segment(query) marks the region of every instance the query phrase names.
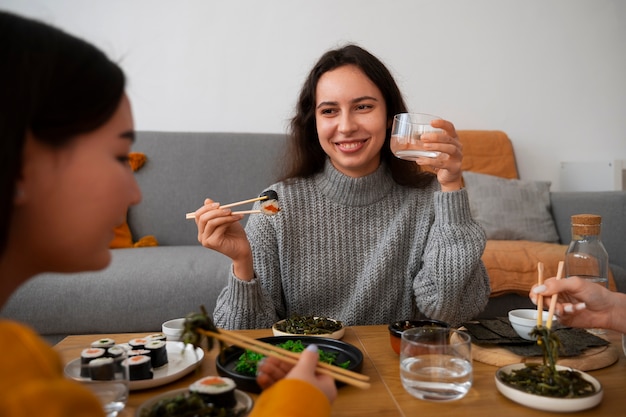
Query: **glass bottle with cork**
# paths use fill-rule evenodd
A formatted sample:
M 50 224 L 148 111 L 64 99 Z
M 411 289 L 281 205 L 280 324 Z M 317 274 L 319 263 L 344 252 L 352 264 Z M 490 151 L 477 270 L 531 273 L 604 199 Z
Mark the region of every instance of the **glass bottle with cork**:
M 608 288 L 608 279 L 609 269 L 608 254 L 600 238 L 601 226 L 602 220 L 601 216 L 593 214 L 580 214 L 571 216 L 571 227 L 572 239 L 566 252 L 564 264 L 564 273 L 566 277 L 575 276 L 600 284 Z M 603 333 L 602 329 L 588 329 L 594 333 Z

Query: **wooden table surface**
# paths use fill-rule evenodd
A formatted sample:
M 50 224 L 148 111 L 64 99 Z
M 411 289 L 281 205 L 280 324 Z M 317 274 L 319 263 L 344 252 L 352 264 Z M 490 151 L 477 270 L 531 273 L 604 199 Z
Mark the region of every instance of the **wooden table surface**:
M 447 416 L 474 415 L 483 417 L 496 416 L 545 416 L 551 414 L 525 407 L 512 402 L 497 391 L 494 380 L 497 367 L 474 361 L 473 366 L 474 383 L 470 391 L 463 399 L 447 403 L 434 403 L 417 399 L 411 396 L 403 389 L 399 376 L 398 356 L 390 347 L 387 325 L 348 327 L 342 340 L 359 348 L 364 353 L 364 364 L 362 372 L 371 377 L 371 388 L 367 390 L 346 386 L 340 387 L 338 397 L 333 406 L 332 415 L 337 417 L 396 416 Z M 592 409 L 575 413 L 576 416 L 614 416 L 626 414 L 626 359 L 621 352 L 617 363 L 605 368 L 588 372 L 601 382 L 605 394 L 600 405 Z M 205 355 L 199 373 L 193 372 L 176 381 L 161 387 L 139 391 L 132 391 L 126 408 L 119 417 L 132 417 L 139 406 L 151 397 L 172 390 L 186 387 L 201 376 L 216 375 L 215 358 L 218 351 L 214 350 Z M 147 334 L 138 334 L 69 336 L 55 346 L 66 362 L 79 357 L 81 350 L 100 337 L 111 337 L 121 343 Z M 271 329 L 240 331 L 254 338 L 271 336 Z M 621 348 L 621 335 L 610 330 L 606 335 L 610 341 Z M 256 399 L 256 394 L 250 394 Z

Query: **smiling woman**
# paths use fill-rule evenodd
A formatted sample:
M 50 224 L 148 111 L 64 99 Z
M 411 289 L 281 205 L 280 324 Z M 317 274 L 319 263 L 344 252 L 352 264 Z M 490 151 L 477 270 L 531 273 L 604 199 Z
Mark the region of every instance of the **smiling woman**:
M 245 230 L 239 222 L 241 217 L 211 200 L 195 212 L 199 239 L 203 246 L 219 251 L 233 260 L 232 275 L 217 301 L 214 314 L 217 325 L 224 328 L 263 328 L 293 315 L 333 317 L 347 325 L 390 323 L 400 318 L 418 319 L 424 316 L 457 325 L 477 315 L 487 303 L 490 288 L 486 272 L 480 260 L 485 244 L 485 236 L 479 224 L 472 219 L 466 190 L 461 190 L 461 147 L 453 124 L 444 120 L 432 121 L 441 131 L 424 140 L 432 149 L 441 152 L 437 158 L 422 158 L 414 162 L 395 158 L 389 149 L 392 115 L 408 111 L 400 92 L 388 69 L 372 54 L 356 45 L 348 45 L 323 54 L 304 82 L 291 124 L 288 147 L 282 159 L 286 164 L 282 181 L 269 186 L 281 197 L 281 212 L 274 216 L 249 217 Z M 437 169 L 436 175 L 426 170 L 424 166 Z

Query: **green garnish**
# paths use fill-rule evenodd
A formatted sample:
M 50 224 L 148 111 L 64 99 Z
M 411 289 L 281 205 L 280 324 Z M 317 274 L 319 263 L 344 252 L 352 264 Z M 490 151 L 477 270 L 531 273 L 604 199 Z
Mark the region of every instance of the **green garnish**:
M 235 366 L 235 371 L 248 376 L 256 376 L 258 362 L 265 356 L 263 355 L 246 349 L 243 354 L 239 358 L 237 363 Z M 339 352 L 326 352 L 321 349 L 319 351 L 319 358 L 320 362 L 323 362 L 341 367 L 345 369 L 350 365 L 350 359 L 342 363 L 336 363 L 336 359 Z M 302 352 L 306 347 L 301 340 L 289 340 L 275 346 L 297 353 Z

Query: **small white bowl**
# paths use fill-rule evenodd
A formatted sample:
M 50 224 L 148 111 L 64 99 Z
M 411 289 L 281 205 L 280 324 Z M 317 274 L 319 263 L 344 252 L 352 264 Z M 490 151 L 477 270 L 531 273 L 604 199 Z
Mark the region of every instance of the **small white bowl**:
M 536 337 L 530 335 L 530 333 L 537 324 L 537 309 L 517 309 L 509 311 L 508 316 L 512 326 L 519 336 L 527 340 L 536 340 Z M 545 326 L 547 321 L 548 313 L 547 311 L 542 311 L 542 325 Z M 556 317 L 553 316 L 553 322 L 556 322 Z
M 272 325 L 272 331 L 274 336 L 305 336 L 322 337 L 334 339 L 338 340 L 342 338 L 345 332 L 345 326 L 343 326 L 338 330 L 332 333 L 316 334 L 305 334 L 289 333 L 278 330 L 276 327 L 279 323 L 282 323 L 286 320 L 282 320 Z M 338 320 L 328 319 L 336 322 Z
M 513 401 L 530 408 L 546 411 L 562 413 L 567 412 L 574 412 L 589 409 L 598 405 L 601 401 L 603 397 L 603 390 L 599 381 L 585 372 L 579 371 L 583 378 L 590 382 L 596 389 L 595 393 L 585 397 L 573 398 L 560 398 L 550 397 L 527 393 L 511 386 L 501 380 L 501 373 L 509 373 L 514 370 L 522 368 L 527 365 L 521 363 L 508 365 L 500 368 L 496 372 L 495 381 L 498 391 L 506 397 Z M 564 366 L 556 365 L 557 370 L 573 369 Z
M 179 319 L 174 319 L 167 321 L 162 324 L 162 332 L 166 337 L 167 341 L 180 341 L 183 331 L 185 320 L 185 318 L 177 318 Z

